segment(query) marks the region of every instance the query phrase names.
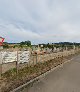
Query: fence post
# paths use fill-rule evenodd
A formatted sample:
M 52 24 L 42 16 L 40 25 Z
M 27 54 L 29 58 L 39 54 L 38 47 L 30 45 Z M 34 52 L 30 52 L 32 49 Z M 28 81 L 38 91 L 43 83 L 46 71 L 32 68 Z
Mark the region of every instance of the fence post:
M 36 55 L 36 65 L 37 63 L 37 53 Z
M 31 62 L 32 58 L 32 54 L 30 53 L 29 52 L 29 57 L 31 60 L 28 61 L 28 64 L 30 68 L 32 62 Z
M 17 52 L 17 56 L 16 67 L 16 73 L 18 79 L 18 50 Z
M 34 65 L 34 55 L 32 55 L 33 67 Z
M 44 59 L 43 63 L 45 63 L 45 54 L 43 54 L 43 61 Z

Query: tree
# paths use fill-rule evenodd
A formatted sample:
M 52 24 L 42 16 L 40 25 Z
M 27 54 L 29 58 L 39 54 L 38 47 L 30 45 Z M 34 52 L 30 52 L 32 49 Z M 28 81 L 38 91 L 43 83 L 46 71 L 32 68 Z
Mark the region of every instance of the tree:
M 27 40 L 29 41 L 25 41 L 25 45 L 30 46 L 31 46 L 31 41 Z
M 29 41 L 24 41 L 23 43 L 23 40 L 20 44 L 20 47 L 27 46 L 31 46 L 31 41 L 27 40 Z

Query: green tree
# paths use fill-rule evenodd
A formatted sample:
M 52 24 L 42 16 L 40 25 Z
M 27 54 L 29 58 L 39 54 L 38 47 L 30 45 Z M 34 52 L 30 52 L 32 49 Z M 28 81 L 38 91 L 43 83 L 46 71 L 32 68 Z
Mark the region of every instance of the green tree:
M 23 40 L 20 44 L 20 47 L 26 46 L 25 45 L 30 47 L 31 45 L 31 41 L 24 41 L 23 43 Z
M 31 46 L 31 41 L 28 40 L 28 41 L 23 42 L 25 43 L 25 45 L 30 46 Z

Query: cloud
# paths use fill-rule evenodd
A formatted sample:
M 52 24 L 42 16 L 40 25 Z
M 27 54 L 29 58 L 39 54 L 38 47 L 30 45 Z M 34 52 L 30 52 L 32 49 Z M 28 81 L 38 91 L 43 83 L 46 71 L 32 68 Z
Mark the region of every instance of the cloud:
M 11 42 L 18 42 L 27 40 L 31 40 L 33 43 L 33 44 L 37 43 L 52 42 L 66 41 L 79 42 L 80 36 L 80 26 L 79 28 L 80 20 L 80 4 L 79 6 L 80 0 L 66 0 L 68 1 L 62 0 L 0 0 L 0 35 L 4 37 L 5 37 L 6 41 Z

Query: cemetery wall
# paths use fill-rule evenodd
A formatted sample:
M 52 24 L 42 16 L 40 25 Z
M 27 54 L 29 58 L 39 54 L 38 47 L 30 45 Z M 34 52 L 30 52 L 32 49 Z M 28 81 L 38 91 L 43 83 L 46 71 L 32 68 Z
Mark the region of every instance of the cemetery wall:
M 20 51 L 12 56 L 12 57 L 17 56 L 15 58 L 8 58 L 8 59 L 12 59 L 15 60 L 14 62 L 12 61 L 11 62 L 10 61 L 6 63 L 2 63 L 2 69 L 0 70 L 2 73 L 5 73 L 7 71 L 11 69 L 18 67 L 19 70 L 20 69 L 31 65 L 35 65 L 36 63 L 42 62 L 42 63 L 46 61 L 54 59 L 54 58 L 58 58 L 58 57 L 64 57 L 64 56 L 68 56 L 68 55 L 74 54 L 77 52 L 76 50 L 70 50 L 70 51 L 58 52 L 59 53 L 43 54 L 43 55 L 31 55 L 29 52 L 21 52 Z M 10 51 L 9 53 L 11 53 Z M 5 59 L 6 61 L 7 59 Z M 22 53 L 20 54 L 20 53 Z M 20 59 L 20 58 L 22 58 Z M 13 52 L 12 52 L 13 53 Z M 3 60 L 4 60 L 4 59 Z M 4 61 L 3 62 L 4 62 Z

